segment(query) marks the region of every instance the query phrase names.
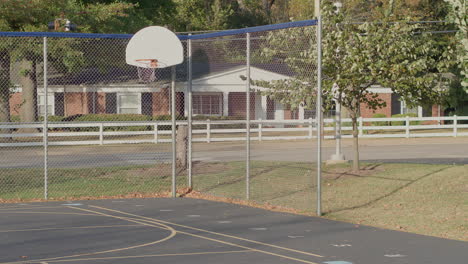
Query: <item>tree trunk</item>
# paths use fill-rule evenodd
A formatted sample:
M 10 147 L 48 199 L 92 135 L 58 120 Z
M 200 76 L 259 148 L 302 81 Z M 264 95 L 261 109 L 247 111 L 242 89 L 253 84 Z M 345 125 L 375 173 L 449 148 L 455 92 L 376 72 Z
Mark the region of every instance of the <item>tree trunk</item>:
M 177 146 L 176 153 L 176 161 L 177 167 L 181 169 L 181 170 L 185 170 L 187 167 L 187 159 L 188 137 L 188 126 L 183 125 L 179 125 L 177 131 L 176 141 L 177 143 L 176 148 Z
M 23 122 L 35 122 L 38 120 L 37 97 L 37 89 L 36 68 L 36 64 L 35 60 L 30 60 L 24 59 L 21 63 L 21 68 L 20 81 L 22 88 L 22 94 L 23 100 L 20 113 L 22 123 Z M 21 129 L 21 133 L 32 133 L 37 132 L 37 129 Z
M 358 171 L 360 170 L 359 159 L 359 143 L 358 134 L 359 136 L 357 121 L 357 116 L 355 115 L 351 117 L 352 121 L 353 131 L 353 150 L 354 154 L 353 159 L 353 171 Z
M 11 122 L 10 115 L 10 89 L 11 85 L 10 78 L 10 57 L 8 51 L 2 51 L 0 54 L 0 122 Z M 11 133 L 11 129 L 0 129 L 0 134 L 7 134 Z

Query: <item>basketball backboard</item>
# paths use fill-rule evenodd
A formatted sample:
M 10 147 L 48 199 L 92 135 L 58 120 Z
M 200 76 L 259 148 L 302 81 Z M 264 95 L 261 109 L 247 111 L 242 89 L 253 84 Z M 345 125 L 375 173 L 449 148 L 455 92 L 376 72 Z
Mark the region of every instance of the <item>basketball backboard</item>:
M 163 68 L 173 66 L 182 63 L 184 59 L 183 52 L 183 47 L 178 37 L 171 31 L 163 27 L 157 26 L 151 26 L 139 30 L 130 40 L 126 48 L 126 64 L 144 68 Z

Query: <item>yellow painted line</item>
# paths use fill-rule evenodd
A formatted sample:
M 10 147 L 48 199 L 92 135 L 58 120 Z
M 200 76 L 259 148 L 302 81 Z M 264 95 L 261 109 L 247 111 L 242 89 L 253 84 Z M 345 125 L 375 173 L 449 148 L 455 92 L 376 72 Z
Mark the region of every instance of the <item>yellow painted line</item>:
M 54 228 L 48 228 L 28 229 L 8 230 L 0 230 L 0 233 L 16 232 L 20 232 L 39 231 L 60 230 L 80 229 L 87 229 L 104 228 L 123 227 L 130 227 L 143 226 L 140 224 L 138 225 L 116 225 L 96 226 L 92 226 L 74 227 Z
M 310 264 L 318 264 L 318 263 L 305 260 L 287 256 L 267 251 L 257 249 L 248 247 L 233 243 L 216 239 L 203 236 L 194 234 L 187 232 L 177 230 L 177 233 L 199 238 L 212 241 L 219 243 L 228 245 L 241 248 L 252 251 L 283 258 L 292 260 L 303 263 Z M 75 209 L 87 211 L 105 215 L 108 216 L 126 220 L 129 221 L 133 221 L 131 222 L 138 221 L 131 218 L 125 218 L 111 215 L 107 215 L 100 212 L 90 210 L 76 207 L 72 207 Z M 159 223 L 155 220 L 144 220 L 140 218 L 141 221 L 145 221 L 156 224 L 159 224 L 164 225 L 161 223 Z
M 224 244 L 238 247 L 257 252 L 265 254 L 292 260 L 303 263 L 310 264 L 318 264 L 318 263 L 305 260 L 287 256 L 275 253 L 269 251 L 261 250 L 244 246 L 237 244 L 228 242 L 203 236 L 181 231 L 176 231 L 181 234 L 183 234 L 208 240 Z
M 198 235 L 178 230 L 176 231 L 180 234 L 183 234 L 216 242 L 232 246 L 243 248 L 249 250 L 258 252 L 283 258 L 293 260 L 299 262 L 310 264 L 317 264 L 317 263 L 305 260 L 287 256 L 271 252 L 248 247 L 233 243 L 204 236 Z M 142 221 L 146 221 L 152 223 L 158 223 L 159 220 L 157 220 L 132 214 L 123 212 L 120 212 L 122 214 L 126 214 L 131 215 L 137 217 Z M 173 223 L 162 221 L 169 225 Z M 270 245 L 265 243 L 257 243 L 263 245 Z M 291 250 L 295 252 L 300 253 L 302 251 Z M 209 233 L 219 234 L 221 233 L 217 233 L 209 231 Z M 258 241 L 246 240 L 254 243 Z M 107 210 L 114 211 L 118 212 L 120 211 L 109 209 Z M 194 229 L 199 231 L 203 231 L 205 230 L 199 229 Z M 227 236 L 233 238 L 238 238 L 233 236 Z M 312 254 L 307 252 L 302 252 L 308 254 L 306 255 Z M 276 247 L 283 249 L 287 249 L 277 246 Z M 92 206 L 95 207 L 100 208 L 102 207 Z M 141 219 L 146 218 L 150 220 Z M 101 209 L 107 209 L 106 207 Z M 190 229 L 192 227 L 186 227 Z M 83 209 L 81 208 L 75 208 L 78 209 Z M 240 240 L 245 240 L 244 238 Z M 314 254 L 313 254 L 315 256 L 319 256 Z M 178 224 L 173 224 L 176 225 Z M 225 234 L 220 234 L 223 235 Z
M 170 231 L 170 234 L 166 237 L 157 241 L 152 242 L 134 246 L 122 248 L 103 251 L 89 253 L 79 254 L 67 256 L 58 257 L 43 259 L 12 262 L 2 263 L 3 264 L 16 264 L 20 263 L 41 262 L 47 262 L 51 260 L 57 260 L 67 258 L 71 258 L 87 256 L 101 254 L 109 253 L 127 250 L 148 246 L 163 242 L 170 239 L 174 237 L 177 233 L 175 229 L 171 227 L 161 223 L 156 223 L 150 224 L 143 222 L 139 221 L 116 216 L 110 215 L 103 213 L 82 208 L 72 207 L 68 207 L 70 208 L 79 210 L 86 211 L 93 213 L 95 213 L 91 215 L 96 215 L 105 216 L 128 221 L 136 223 L 147 226 L 159 228 Z
M 226 254 L 239 253 L 252 252 L 249 250 L 240 250 L 236 251 L 231 251 L 209 252 L 204 252 L 188 253 L 160 254 L 148 255 L 126 256 L 111 257 L 91 258 L 71 259 L 63 260 L 59 260 L 47 261 L 47 263 L 62 262 L 86 261 L 105 260 L 125 259 L 136 258 L 160 257 L 179 256 L 186 256 L 205 255 Z M 27 261 L 27 263 L 35 263 L 35 261 Z M 39 263 L 41 262 L 36 262 Z
M 76 213 L 68 213 L 52 212 L 14 212 L 14 214 L 50 214 L 54 215 L 58 214 L 61 215 L 80 215 L 93 216 L 97 216 L 96 214 L 92 214 Z
M 17 210 L 21 210 L 38 209 L 48 209 L 57 208 L 55 209 L 64 208 L 61 206 L 57 206 L 53 207 L 49 206 L 36 206 L 32 207 L 17 207 L 5 208 L 7 207 L 1 208 L 0 206 L 0 211 Z
M 279 246 L 252 240 L 234 236 L 216 232 L 211 231 L 192 227 L 178 224 L 162 220 L 156 219 L 151 218 L 137 215 L 116 210 L 106 208 L 97 206 L 89 206 L 91 207 L 114 212 L 123 214 L 128 215 L 142 219 L 147 219 L 153 221 L 172 225 L 185 228 L 203 232 L 231 238 L 257 244 L 271 247 L 281 249 L 287 251 L 308 255 L 316 257 L 323 257 L 323 256 L 316 254 L 311 253 L 293 249 Z

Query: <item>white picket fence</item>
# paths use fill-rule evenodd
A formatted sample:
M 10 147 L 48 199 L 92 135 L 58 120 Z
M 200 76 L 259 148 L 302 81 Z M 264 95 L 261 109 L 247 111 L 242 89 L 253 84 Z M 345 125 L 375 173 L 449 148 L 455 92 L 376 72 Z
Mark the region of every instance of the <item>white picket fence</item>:
M 171 130 L 161 130 L 161 126 L 170 127 L 172 122 L 164 121 L 151 121 L 147 122 L 72 122 L 48 123 L 48 137 L 55 140 L 48 140 L 48 145 L 64 146 L 71 145 L 95 145 L 118 144 L 161 143 L 171 142 Z M 447 137 L 468 136 L 468 131 L 458 131 L 462 129 L 468 129 L 468 124 L 458 124 L 463 120 L 468 120 L 468 116 L 433 117 L 415 118 L 411 117 L 401 118 L 358 118 L 359 138 L 399 138 L 422 137 Z M 315 119 L 305 120 L 251 120 L 251 140 L 289 140 L 312 139 L 316 133 Z M 193 121 L 194 126 L 204 126 L 204 129 L 193 129 L 193 142 L 207 142 L 240 141 L 246 140 L 246 128 L 212 128 L 216 126 L 242 125 L 247 122 L 243 120 L 207 121 Z M 16 147 L 39 146 L 43 145 L 44 133 L 21 133 L 13 132 L 0 135 L 0 147 Z M 0 129 L 10 129 L 17 130 L 23 128 L 35 128 L 39 130 L 44 128 L 44 123 L 0 123 Z M 350 125 L 351 119 L 344 118 L 341 123 L 348 126 L 342 126 L 343 133 L 342 138 L 348 138 L 352 137 L 349 132 L 353 129 Z M 140 131 L 105 131 L 113 127 L 138 127 L 145 128 Z M 394 122 L 401 121 L 405 124 L 401 126 L 373 126 L 371 122 Z M 325 131 L 335 131 L 335 119 L 324 119 Z M 410 125 L 413 121 L 426 122 L 430 121 L 437 124 L 419 125 Z M 334 132 L 330 132 L 324 138 L 333 140 L 336 136 Z M 88 129 L 93 128 L 97 131 L 72 131 L 79 129 Z M 187 125 L 187 121 L 177 121 L 177 125 Z M 14 138 L 9 141 L 1 140 L 3 138 Z M 96 138 L 92 140 L 87 139 L 79 140 L 83 138 Z M 443 124 L 448 120 L 452 124 Z M 139 136 L 144 139 L 134 139 Z M 295 135 L 298 131 L 301 135 Z

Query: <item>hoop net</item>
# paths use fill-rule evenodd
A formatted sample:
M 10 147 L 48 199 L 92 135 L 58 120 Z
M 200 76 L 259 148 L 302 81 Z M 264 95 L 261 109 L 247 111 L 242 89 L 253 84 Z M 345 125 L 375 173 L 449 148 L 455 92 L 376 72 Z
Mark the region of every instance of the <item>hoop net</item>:
M 157 68 L 164 68 L 165 64 L 161 62 L 160 62 L 156 59 L 138 59 L 134 61 L 140 66 L 137 66 L 138 76 L 140 82 L 149 83 L 149 82 L 153 82 L 157 79 L 155 73 Z

